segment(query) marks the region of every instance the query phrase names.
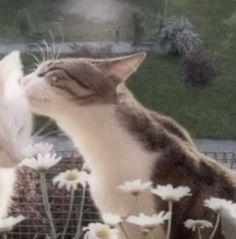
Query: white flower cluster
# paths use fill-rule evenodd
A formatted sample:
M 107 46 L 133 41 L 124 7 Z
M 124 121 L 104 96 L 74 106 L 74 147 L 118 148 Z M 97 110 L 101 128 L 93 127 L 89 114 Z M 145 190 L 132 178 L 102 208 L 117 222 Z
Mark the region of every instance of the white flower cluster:
M 191 191 L 189 187 L 185 187 L 181 186 L 177 188 L 175 188 L 171 185 L 170 184 L 166 186 L 164 186 L 158 185 L 156 188 L 151 190 L 152 193 L 162 198 L 162 200 L 167 201 L 177 202 L 181 200 L 184 197 L 193 195 L 189 192 Z
M 189 219 L 184 222 L 185 227 L 192 230 L 192 231 L 196 231 L 199 227 L 201 229 L 208 228 L 212 228 L 213 226 L 211 222 L 204 220 L 195 220 Z
M 58 184 L 58 187 L 61 188 L 65 186 L 68 191 L 77 189 L 78 185 L 81 185 L 82 187 L 86 187 L 87 181 L 88 183 L 89 175 L 84 171 L 78 171 L 77 169 L 73 169 L 71 170 L 67 170 L 64 172 L 59 173 L 56 177 L 53 178 L 53 185 Z
M 61 161 L 62 157 L 58 156 L 53 150 L 53 145 L 46 143 L 38 143 L 27 146 L 23 151 L 26 158 L 23 161 L 21 165 L 26 166 L 39 172 L 40 176 L 40 187 L 41 185 L 43 203 L 46 213 L 51 231 L 51 237 L 49 238 L 56 239 L 58 236 L 55 227 L 52 214 L 50 208 L 50 204 L 48 198 L 46 178 L 46 172 L 54 166 Z M 75 191 L 78 187 L 78 185 L 81 185 L 83 189 L 83 193 L 81 201 L 81 206 L 80 210 L 77 230 L 75 238 L 78 239 L 81 235 L 81 223 L 85 198 L 86 186 L 89 179 L 89 175 L 84 171 L 80 171 L 77 169 L 71 169 L 64 172 L 59 173 L 57 176 L 53 178 L 53 184 L 58 186 L 60 188 L 65 187 L 70 193 L 71 198 L 70 203 L 67 220 L 61 238 L 65 238 L 68 228 L 72 213 Z M 86 233 L 86 237 L 90 236 L 94 236 L 97 234 L 101 234 L 109 232 L 105 226 L 104 228 L 99 231 L 99 229 L 94 230 L 90 233 Z M 89 229 L 93 227 L 91 226 Z
M 190 187 L 183 187 L 183 186 L 175 188 L 170 184 L 165 186 L 157 185 L 156 188 L 152 188 L 152 182 L 143 182 L 140 180 L 130 181 L 126 182 L 118 187 L 122 192 L 129 193 L 137 198 L 143 191 L 148 190 L 154 195 L 159 197 L 164 201 L 168 202 L 169 208 L 169 212 L 162 211 L 158 214 L 148 215 L 141 213 L 137 216 L 133 215 L 129 216 L 125 221 L 129 223 L 135 224 L 141 227 L 146 234 L 150 232 L 160 225 L 168 221 L 168 227 L 169 229 L 167 233 L 167 239 L 171 238 L 170 237 L 170 233 L 172 217 L 172 204 L 175 202 L 179 202 L 183 197 L 192 196 Z
M 150 188 L 152 184 L 151 182 L 146 182 L 142 183 L 142 182 L 139 178 L 138 180 L 123 182 L 125 183 L 117 187 L 123 192 L 128 193 L 134 194 L 132 195 L 137 196 L 143 191 Z
M 53 147 L 51 144 L 45 143 L 38 143 L 27 146 L 24 150 L 23 150 L 26 157 L 23 161 L 21 165 L 26 166 L 35 170 L 40 171 L 46 171 L 48 170 L 59 162 L 62 158 L 56 155 L 56 153 L 52 152 Z
M 43 172 L 48 170 L 52 167 L 54 166 L 61 161 L 62 157 L 55 155 L 57 154 L 53 152 L 53 145 L 48 143 L 38 143 L 27 146 L 24 150 L 23 150 L 26 157 L 23 161 L 21 165 L 26 166 L 40 172 Z M 61 188 L 65 186 L 68 191 L 72 190 L 70 189 L 76 190 L 76 189 L 78 185 L 83 185 L 81 186 L 86 187 L 89 177 L 87 173 L 84 171 L 78 171 L 77 169 L 73 169 L 71 170 L 67 170 L 64 172 L 59 173 L 56 177 L 53 178 L 53 185 L 57 184 L 59 188 Z
M 92 223 L 84 229 L 86 232 L 86 239 L 112 239 L 117 237 L 118 231 L 113 231 L 113 228 L 119 225 L 121 229 L 123 228 L 122 225 L 124 222 L 137 225 L 142 228 L 142 229 L 145 234 L 150 232 L 167 221 L 170 221 L 172 212 L 167 212 L 161 211 L 161 212 L 150 215 L 145 214 L 140 212 L 140 215 L 130 215 L 125 218 L 119 215 L 108 213 L 102 214 L 102 218 L 105 224 L 97 223 L 96 224 Z M 158 185 L 156 188 L 152 188 L 152 182 L 142 182 L 139 178 L 138 180 L 128 181 L 123 183 L 122 185 L 118 186 L 119 190 L 124 193 L 128 193 L 135 197 L 139 197 L 140 194 L 145 191 L 148 190 L 155 195 L 161 197 L 164 201 L 178 202 L 182 198 L 187 196 L 191 196 L 190 188 L 186 187 L 181 187 L 175 188 L 171 185 L 163 186 Z M 122 230 L 124 235 L 126 233 Z
M 0 219 L 0 234 L 6 233 L 12 230 L 18 223 L 22 222 L 22 221 L 26 218 L 21 215 L 20 215 L 16 217 L 12 217 L 12 216 L 6 218 Z
M 119 215 L 108 213 L 102 214 L 103 223 L 91 223 L 83 229 L 85 239 L 117 239 L 119 231 L 115 227 L 119 226 L 123 233 L 127 236 L 122 223 L 127 223 L 134 224 L 142 228 L 144 235 L 147 235 L 159 226 L 168 221 L 166 238 L 170 239 L 172 216 L 173 218 L 173 203 L 177 203 L 185 197 L 192 196 L 191 189 L 186 186 L 173 187 L 171 184 L 165 185 L 156 185 L 156 187 L 152 187 L 152 182 L 143 182 L 139 179 L 131 181 L 127 181 L 117 187 L 123 193 L 129 194 L 136 198 L 136 202 L 138 205 L 138 198 L 143 192 L 148 190 L 152 194 L 167 202 L 169 210 L 168 212 L 163 211 L 151 215 L 147 215 L 141 212 L 137 215 L 129 215 L 125 217 Z M 184 222 L 184 226 L 194 232 L 197 231 L 199 239 L 201 237 L 201 230 L 208 228 L 213 228 L 209 238 L 213 239 L 221 221 L 224 232 L 228 239 L 234 239 L 236 234 L 236 203 L 223 199 L 212 197 L 204 201 L 204 206 L 217 213 L 217 219 L 215 225 L 208 221 L 199 219 L 189 219 Z M 38 143 L 24 148 L 24 153 L 26 158 L 21 164 L 35 170 L 45 177 L 45 172 L 62 160 L 53 150 L 53 145 L 46 143 Z M 70 207 L 72 210 L 74 192 L 80 184 L 83 189 L 82 206 L 84 203 L 86 186 L 89 181 L 89 175 L 84 171 L 80 171 L 75 169 L 74 169 L 59 173 L 56 177 L 53 178 L 53 184 L 58 186 L 60 188 L 65 187 L 71 194 L 71 198 L 72 198 Z M 0 234 L 11 230 L 18 223 L 25 219 L 22 215 L 18 217 L 10 217 L 0 221 Z M 49 217 L 49 222 L 52 233 L 51 238 L 57 238 L 56 231 L 53 224 L 52 218 Z M 68 229 L 69 221 L 72 211 L 69 211 L 66 225 L 62 237 L 64 238 Z M 81 234 L 80 223 L 75 238 L 77 239 Z M 44 205 L 49 204 L 48 199 L 44 197 Z M 46 190 L 46 185 L 41 184 L 42 186 L 42 192 Z M 82 211 L 80 211 L 80 221 L 82 220 Z M 51 207 L 46 205 L 46 209 Z M 46 212 L 49 216 L 50 211 Z M 80 209 L 83 210 L 83 205 Z M 230 229 L 228 225 L 231 225 Z
M 116 229 L 112 228 L 109 226 L 105 224 L 99 223 L 90 223 L 88 226 L 83 229 L 85 231 L 84 238 L 87 239 L 117 239 L 118 237 L 118 232 L 120 232 Z

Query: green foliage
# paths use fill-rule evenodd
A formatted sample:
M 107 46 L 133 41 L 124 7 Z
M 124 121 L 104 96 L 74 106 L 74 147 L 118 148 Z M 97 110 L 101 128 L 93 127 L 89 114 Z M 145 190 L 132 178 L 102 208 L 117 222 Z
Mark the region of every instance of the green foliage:
M 199 47 L 201 43 L 201 41 L 200 36 L 196 33 L 195 33 L 193 25 L 190 23 L 188 19 L 184 17 L 180 17 L 172 16 L 172 17 L 165 19 L 164 25 L 162 29 L 160 30 L 159 39 L 160 44 L 162 47 L 164 55 L 165 54 L 167 54 L 171 52 L 177 52 L 182 55 Z
M 145 32 L 144 19 L 142 14 L 141 11 L 137 10 L 135 11 L 134 11 L 132 19 L 133 25 L 133 40 L 134 44 L 136 44 L 140 43 L 143 38 L 144 38 Z
M 54 29 L 55 22 L 57 22 L 59 15 L 59 8 L 62 0 L 53 0 L 49 1 L 43 0 L 23 0 L 19 1 L 15 0 L 0 0 L 0 6 L 1 4 L 0 13 L 0 26 L 1 40 L 11 41 L 20 40 L 37 40 L 42 38 L 42 35 L 47 35 L 50 29 Z
M 162 16 L 159 14 L 146 11 L 144 14 L 145 33 L 145 38 L 148 39 L 156 39 L 158 36 L 160 32 L 160 28 L 162 21 Z
M 204 87 L 208 85 L 213 81 L 215 80 L 218 73 L 217 65 L 215 57 L 210 53 L 202 49 L 196 49 L 198 50 L 193 50 L 189 52 L 183 57 L 183 62 L 182 60 L 185 77 L 185 80 L 186 84 L 187 84 L 194 87 Z
M 235 77 L 236 73 L 236 69 L 230 67 L 228 61 L 221 65 L 221 71 L 224 72 L 219 80 L 215 81 L 208 87 L 203 89 L 188 87 L 184 84 L 184 76 L 179 64 L 180 58 L 175 56 L 168 56 L 164 57 L 153 55 L 149 55 L 147 59 L 136 75 L 134 75 L 132 79 L 129 80 L 129 86 L 141 102 L 150 108 L 171 116 L 188 129 L 194 137 L 218 139 L 236 139 L 236 129 L 235 125 L 236 119 L 236 111 L 235 107 L 236 103 L 235 91 L 236 87 L 236 82 Z M 225 74 L 225 72 L 230 72 L 230 74 Z
M 224 20 L 223 19 L 223 23 L 227 26 L 232 28 L 230 29 L 234 29 L 236 26 L 236 11 L 234 11 L 229 18 L 228 18 Z

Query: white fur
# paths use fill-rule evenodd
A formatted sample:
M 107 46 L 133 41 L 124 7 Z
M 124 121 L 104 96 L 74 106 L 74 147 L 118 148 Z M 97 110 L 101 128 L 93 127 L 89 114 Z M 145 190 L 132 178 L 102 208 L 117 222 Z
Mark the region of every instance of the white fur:
M 151 173 L 158 155 L 157 153 L 153 154 L 145 150 L 127 130 L 121 126 L 119 120 L 116 118 L 114 106 L 110 105 L 99 105 L 81 106 L 74 101 L 65 93 L 52 87 L 44 77 L 39 77 L 36 71 L 25 77 L 22 82 L 23 83 L 25 92 L 30 102 L 31 108 L 34 113 L 44 115 L 53 118 L 57 123 L 71 138 L 83 156 L 92 173 L 90 183 L 90 188 L 93 200 L 101 213 L 105 213 L 110 212 L 126 216 L 131 213 L 136 214 L 140 212 L 151 214 L 155 213 L 154 197 L 147 191 L 140 197 L 138 207 L 133 196 L 121 192 L 116 188 L 125 181 L 140 179 L 143 181 L 150 181 Z M 144 59 L 145 54 L 141 54 L 131 57 L 132 64 L 123 64 L 119 67 L 123 67 L 130 73 L 130 68 L 136 71 L 137 65 Z M 141 231 L 137 226 L 125 225 L 131 238 L 140 239 L 142 235 Z M 165 239 L 165 234 L 162 228 L 159 228 L 155 238 L 161 239 Z
M 2 60 L 0 63 L 0 147 L 0 168 L 0 179 L 0 218 L 7 216 L 8 207 L 14 192 L 15 174 L 15 167 L 21 159 L 21 149 L 24 145 L 29 144 L 31 140 L 30 136 L 31 132 L 32 122 L 31 114 L 29 110 L 29 106 L 17 81 L 22 75 L 22 66 L 20 60 L 19 52 L 13 52 Z
M 136 214 L 142 212 L 149 214 L 155 213 L 153 197 L 147 190 L 140 198 L 138 207 L 133 196 L 120 192 L 116 187 L 125 181 L 139 179 L 149 182 L 154 162 L 158 155 L 146 152 L 134 138 L 121 126 L 115 117 L 115 113 L 113 107 L 103 106 L 90 106 L 83 109 L 70 108 L 64 112 L 60 112 L 60 115 L 55 116 L 59 125 L 68 133 L 84 157 L 92 172 L 90 183 L 90 188 L 94 202 L 102 213 L 109 212 L 119 214 L 126 216 L 131 213 Z M 141 231 L 136 227 L 126 225 L 131 238 L 141 238 Z M 164 231 L 161 229 L 157 231 L 159 239 L 164 238 Z

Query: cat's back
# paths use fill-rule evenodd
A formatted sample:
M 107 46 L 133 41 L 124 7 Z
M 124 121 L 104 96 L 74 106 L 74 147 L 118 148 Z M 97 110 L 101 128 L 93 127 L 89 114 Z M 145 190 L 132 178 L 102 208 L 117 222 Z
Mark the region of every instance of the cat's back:
M 133 136 L 140 144 L 143 149 L 149 152 L 158 152 L 158 156 L 152 170 L 151 179 L 155 185 L 164 185 L 171 184 L 176 187 L 181 186 L 187 186 L 191 188 L 193 196 L 186 199 L 182 200 L 174 210 L 173 229 L 173 233 L 175 239 L 187 239 L 192 238 L 190 232 L 183 227 L 183 222 L 189 218 L 202 219 L 213 221 L 215 220 L 214 213 L 203 207 L 204 200 L 210 197 L 214 197 L 223 198 L 236 201 L 236 173 L 225 166 L 206 156 L 199 151 L 187 131 L 172 119 L 141 107 L 123 103 L 120 107 L 119 112 L 120 119 L 123 125 Z M 156 210 L 168 210 L 167 204 L 156 197 Z M 215 238 L 221 238 L 220 234 Z

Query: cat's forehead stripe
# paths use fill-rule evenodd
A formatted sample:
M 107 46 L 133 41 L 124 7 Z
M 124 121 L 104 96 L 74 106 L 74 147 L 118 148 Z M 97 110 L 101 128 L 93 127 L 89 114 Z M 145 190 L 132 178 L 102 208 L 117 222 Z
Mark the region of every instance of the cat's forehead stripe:
M 67 76 L 69 78 L 78 84 L 82 87 L 88 90 L 91 90 L 91 88 L 83 82 L 79 80 L 79 77 L 77 77 L 72 74 L 71 73 L 70 71 L 65 68 L 57 66 L 55 66 L 50 69 L 51 73 L 53 71 L 63 71 Z

